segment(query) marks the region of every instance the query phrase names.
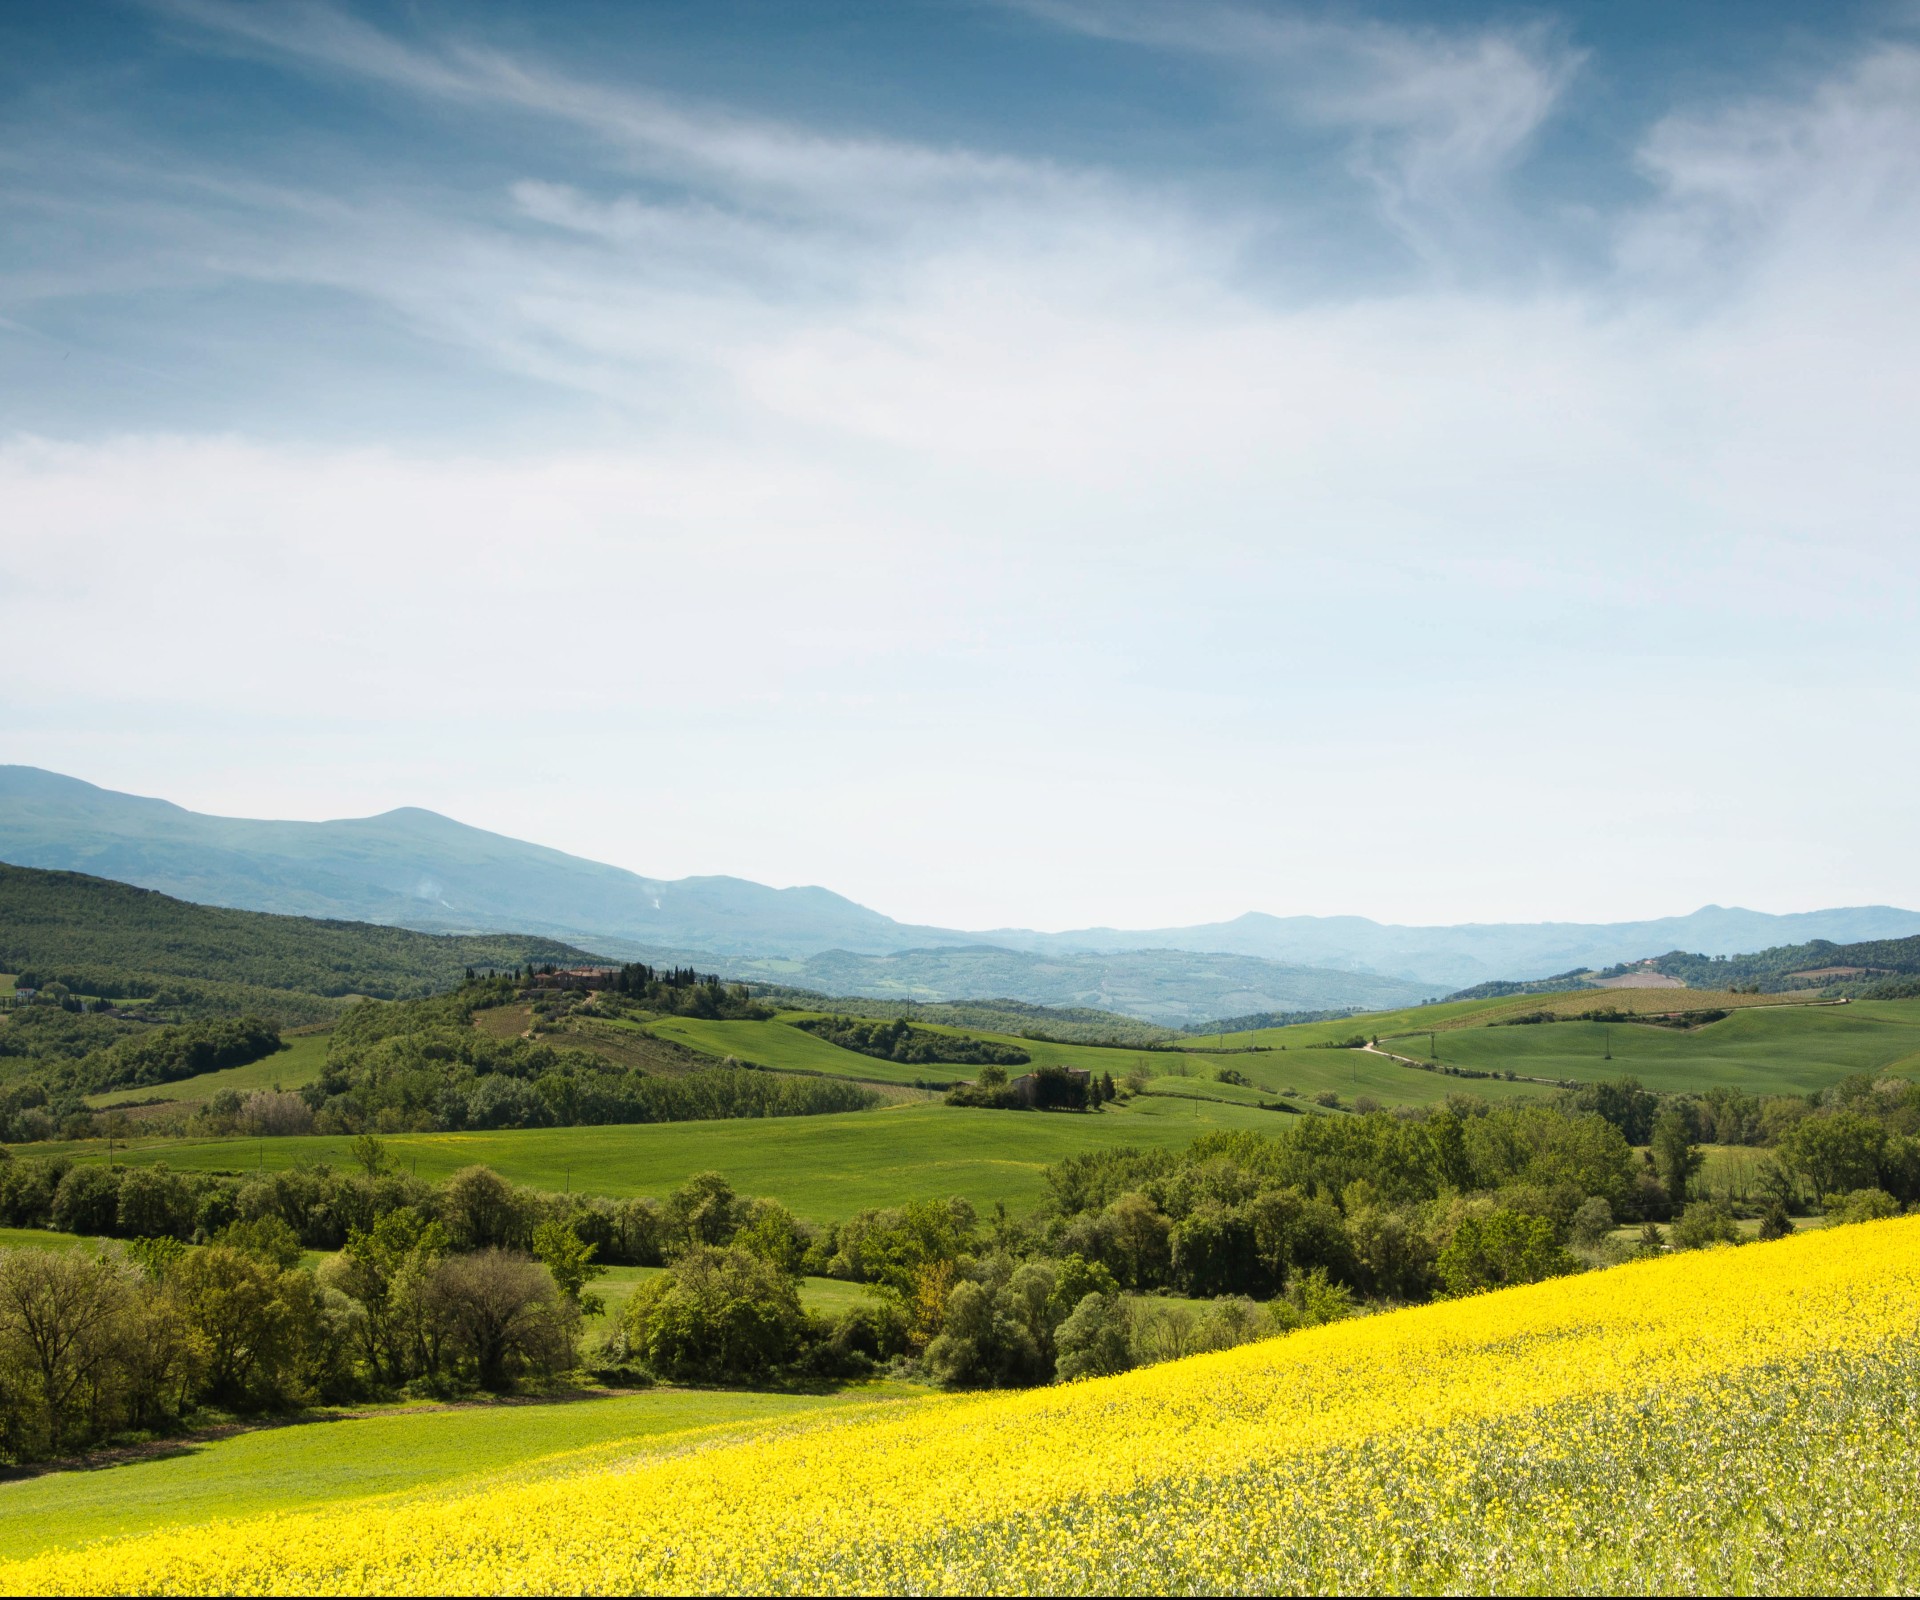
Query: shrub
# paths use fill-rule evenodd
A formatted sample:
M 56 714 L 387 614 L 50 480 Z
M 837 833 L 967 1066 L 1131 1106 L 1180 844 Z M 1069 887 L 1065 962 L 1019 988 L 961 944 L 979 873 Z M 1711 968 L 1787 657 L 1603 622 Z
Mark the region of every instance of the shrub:
M 1731 1214 L 1723 1201 L 1690 1203 L 1670 1228 L 1670 1240 L 1675 1249 L 1697 1249 L 1720 1243 L 1741 1243 L 1742 1236 Z
M 1878 1188 L 1862 1188 L 1854 1190 L 1826 1211 L 1829 1225 L 1834 1225 L 1879 1220 L 1900 1215 L 1903 1208 L 1893 1196 Z

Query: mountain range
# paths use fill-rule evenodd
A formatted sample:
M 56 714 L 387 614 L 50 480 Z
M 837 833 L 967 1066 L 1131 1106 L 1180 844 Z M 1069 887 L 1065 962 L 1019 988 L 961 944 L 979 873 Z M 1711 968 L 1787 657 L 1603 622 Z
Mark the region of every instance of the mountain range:
M 776 888 L 723 875 L 658 880 L 407 807 L 366 818 L 297 822 L 212 817 L 29 766 L 0 766 L 0 861 L 111 878 L 203 904 L 378 923 L 430 932 L 510 932 L 559 939 L 615 958 L 692 959 L 729 973 L 839 992 L 931 999 L 1001 996 L 1043 1004 L 1095 1006 L 1177 1024 L 1248 1012 L 1401 1005 L 1491 979 L 1528 979 L 1685 949 L 1715 956 L 1827 938 L 1839 943 L 1920 933 L 1920 913 L 1877 905 L 1780 915 L 1710 905 L 1685 916 L 1611 924 L 1544 923 L 1406 927 L 1355 917 L 1274 916 L 1256 912 L 1226 922 L 1179 928 L 967 931 L 903 923 L 821 887 Z

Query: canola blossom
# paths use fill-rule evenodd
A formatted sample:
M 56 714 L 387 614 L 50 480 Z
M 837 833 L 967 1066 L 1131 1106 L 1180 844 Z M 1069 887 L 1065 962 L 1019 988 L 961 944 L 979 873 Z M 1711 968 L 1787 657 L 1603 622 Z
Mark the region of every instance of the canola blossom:
M 0 1567 L 11 1593 L 1281 1592 L 1378 1590 L 1536 1592 L 1912 1590 L 1920 1584 L 1920 1468 L 1910 1444 L 1920 1426 L 1920 1217 L 1686 1255 L 1353 1321 L 1121 1376 L 1039 1391 L 875 1405 L 745 1438 L 690 1439 L 666 1454 L 553 1461 L 506 1482 L 144 1535 Z

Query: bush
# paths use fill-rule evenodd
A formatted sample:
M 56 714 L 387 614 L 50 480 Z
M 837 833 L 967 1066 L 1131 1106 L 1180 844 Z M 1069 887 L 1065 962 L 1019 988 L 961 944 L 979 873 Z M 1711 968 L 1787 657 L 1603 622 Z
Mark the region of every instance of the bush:
M 1791 1236 L 1794 1231 L 1791 1217 L 1783 1201 L 1777 1198 L 1769 1200 L 1762 1213 L 1757 1236 L 1761 1241 L 1770 1241 Z
M 1834 1225 L 1879 1220 L 1900 1215 L 1903 1208 L 1893 1196 L 1878 1188 L 1855 1189 L 1827 1211 L 1828 1225 Z
M 1720 1243 L 1740 1244 L 1742 1236 L 1731 1214 L 1723 1201 L 1689 1203 L 1668 1232 L 1674 1249 L 1697 1249 Z

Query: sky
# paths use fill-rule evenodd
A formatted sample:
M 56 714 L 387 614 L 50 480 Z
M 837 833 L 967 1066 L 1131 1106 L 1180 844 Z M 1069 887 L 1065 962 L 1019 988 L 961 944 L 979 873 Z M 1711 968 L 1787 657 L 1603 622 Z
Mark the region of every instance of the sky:
M 1432 922 L 1644 918 L 1715 902 L 1775 911 L 1920 900 L 1920 527 L 1920 9 L 1890 4 L 1281 5 L 1007 0 L 1002 3 L 393 5 L 14 2 L 0 17 L 0 756 L 218 814 L 323 819 L 415 805 L 661 878 L 708 872 L 829 887 L 904 920 L 967 927 L 1171 926 L 1258 910 Z

